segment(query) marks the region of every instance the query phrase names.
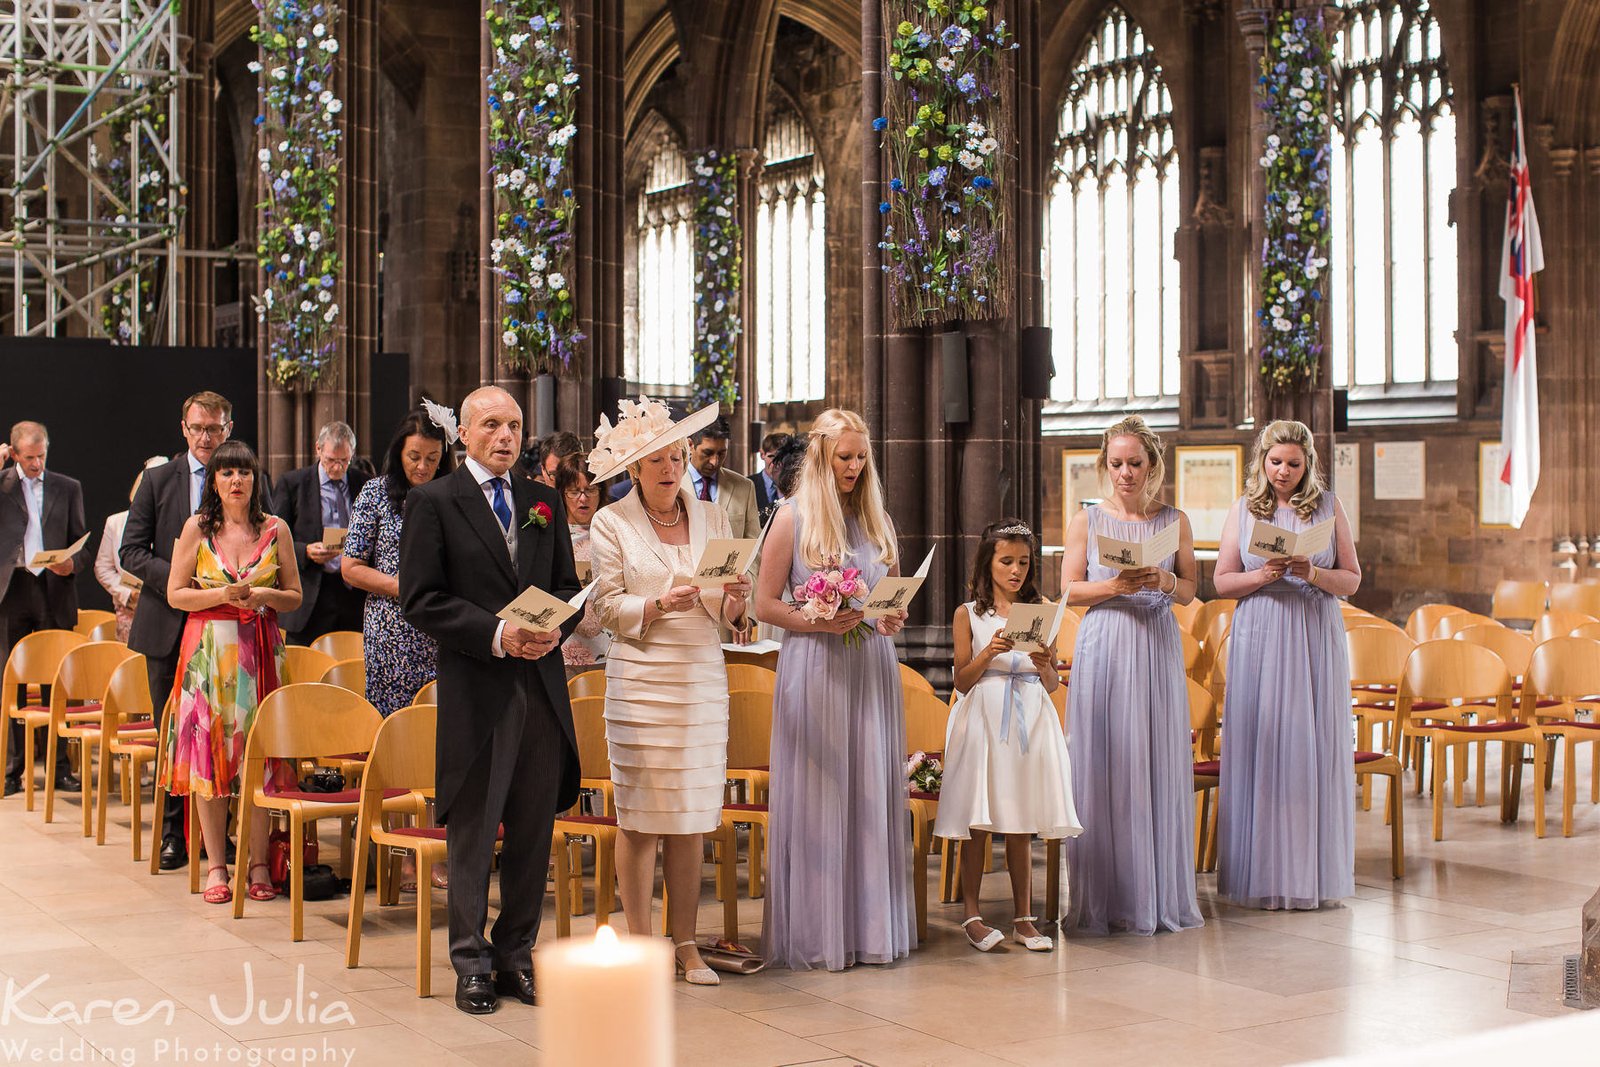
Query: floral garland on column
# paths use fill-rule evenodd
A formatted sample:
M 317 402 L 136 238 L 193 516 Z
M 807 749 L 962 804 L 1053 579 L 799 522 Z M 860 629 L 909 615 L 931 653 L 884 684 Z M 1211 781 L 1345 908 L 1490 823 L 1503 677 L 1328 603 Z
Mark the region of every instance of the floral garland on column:
M 182 185 L 168 182 L 169 172 L 158 163 L 163 147 L 170 144 L 168 116 L 164 106 L 173 85 L 170 78 L 156 80 L 140 105 L 117 112 L 106 125 L 109 147 L 102 158 L 97 151 L 92 165 L 109 193 L 108 203 L 117 213 L 108 219 L 107 236 L 133 242 L 152 233 L 143 226 L 160 225 L 162 239 L 171 237 L 185 211 Z M 133 278 L 124 277 L 110 285 L 101 308 L 101 327 L 114 344 L 137 345 L 150 338 L 159 306 L 162 269 L 160 258 L 146 255 Z M 116 255 L 111 262 L 113 273 L 124 273 L 133 264 L 130 255 Z M 121 87 L 130 88 L 134 81 L 124 76 Z
M 1002 0 L 884 0 L 885 24 L 894 26 L 888 63 L 894 81 L 885 88 L 885 115 L 873 123 L 883 133 L 890 164 L 889 192 L 878 208 L 887 219 L 882 242 L 895 326 L 932 324 L 960 318 L 985 319 L 1008 314 L 1014 280 L 1006 206 L 1008 174 L 1004 147 L 1011 134 L 1009 52 L 1016 47 L 1005 21 L 996 16 Z
M 693 167 L 696 194 L 694 212 L 695 240 L 698 263 L 695 278 L 695 330 L 694 387 L 697 405 L 717 402 L 729 408 L 739 400 L 738 365 L 738 340 L 743 330 L 740 312 L 742 265 L 742 232 L 738 209 L 739 163 L 737 155 L 710 149 L 696 157 Z
M 1313 14 L 1282 12 L 1271 23 L 1258 81 L 1260 105 L 1270 120 L 1261 165 L 1266 172 L 1264 213 L 1265 233 L 1261 254 L 1258 318 L 1262 334 L 1259 371 L 1270 393 L 1299 391 L 1315 384 L 1323 351 L 1322 328 L 1325 300 L 1322 288 L 1329 255 L 1329 168 L 1330 136 L 1328 110 L 1329 50 L 1321 10 Z
M 485 10 L 495 60 L 487 79 L 491 172 L 497 200 L 495 234 L 491 244 L 491 266 L 499 281 L 501 347 L 506 363 L 515 370 L 548 373 L 568 364 L 585 336 L 575 329 L 576 309 L 571 273 L 577 204 L 570 186 L 579 81 L 572 55 L 562 44 L 565 20 L 560 0 L 498 0 Z
M 263 327 L 268 379 L 283 388 L 312 389 L 324 380 L 333 368 L 341 331 L 335 289 L 343 267 L 337 244 L 336 205 L 340 181 L 341 101 L 334 93 L 339 42 L 335 34 L 341 12 L 336 3 L 295 0 L 254 0 L 260 17 L 250 36 L 260 49 L 260 59 L 249 64 L 249 70 L 262 76 L 258 91 L 263 106 L 255 121 L 259 132 L 257 160 L 264 180 L 256 252 L 264 280 L 263 293 L 255 299 L 258 320 Z

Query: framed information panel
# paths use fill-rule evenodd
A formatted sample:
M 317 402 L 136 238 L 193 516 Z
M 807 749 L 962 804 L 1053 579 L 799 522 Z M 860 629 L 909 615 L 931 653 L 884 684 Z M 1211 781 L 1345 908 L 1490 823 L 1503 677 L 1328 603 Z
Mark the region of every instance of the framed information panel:
M 1242 486 L 1243 447 L 1239 445 L 1180 446 L 1175 449 L 1175 503 L 1189 518 L 1196 548 L 1217 549 L 1229 509 L 1240 494 Z

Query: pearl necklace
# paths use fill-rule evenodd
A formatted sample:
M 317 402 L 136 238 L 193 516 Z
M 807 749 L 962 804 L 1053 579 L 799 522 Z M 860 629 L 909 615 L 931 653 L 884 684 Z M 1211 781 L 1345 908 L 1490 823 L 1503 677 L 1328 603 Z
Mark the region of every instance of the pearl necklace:
M 648 518 L 657 525 L 663 528 L 671 528 L 680 524 L 683 518 L 683 512 L 680 505 L 675 504 L 674 509 L 676 516 L 671 523 L 657 519 L 648 505 L 644 505 Z

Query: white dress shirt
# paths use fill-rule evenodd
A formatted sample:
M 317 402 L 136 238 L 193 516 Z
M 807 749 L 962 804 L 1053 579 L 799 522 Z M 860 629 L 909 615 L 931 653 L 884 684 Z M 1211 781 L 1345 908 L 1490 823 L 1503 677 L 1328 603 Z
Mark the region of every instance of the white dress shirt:
M 465 459 L 465 465 L 478 484 L 491 517 L 497 526 L 502 524 L 493 511 L 493 488 L 490 483 L 496 476 L 468 455 Z M 514 501 L 509 472 L 505 475 L 497 476 L 504 480 L 504 493 L 507 504 L 512 512 L 513 520 L 509 529 L 501 525 L 511 560 L 515 562 L 518 540 Z M 502 637 L 506 623 L 502 618 L 497 627 L 491 645 L 493 656 L 504 658 L 505 654 L 502 644 Z
M 191 507 L 191 514 L 198 512 L 204 488 L 204 474 L 208 465 L 198 460 L 191 451 L 185 454 L 190 473 L 189 479 Z
M 37 553 L 44 550 L 42 534 L 43 487 L 44 471 L 36 478 L 20 477 L 28 517 L 24 535 L 22 561 L 29 574 L 38 575 L 44 569 L 28 565 Z

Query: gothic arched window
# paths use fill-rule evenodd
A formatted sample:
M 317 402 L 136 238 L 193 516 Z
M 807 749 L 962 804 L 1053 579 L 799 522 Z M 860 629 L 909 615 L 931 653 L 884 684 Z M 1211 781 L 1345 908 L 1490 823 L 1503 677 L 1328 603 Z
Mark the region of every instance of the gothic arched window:
M 822 167 L 811 137 L 799 115 L 785 103 L 769 114 L 763 148 L 764 166 L 757 184 L 755 290 L 757 300 L 755 346 L 757 393 L 760 404 L 823 399 L 825 389 L 826 347 L 825 202 Z
M 1044 268 L 1047 316 L 1053 327 L 1054 399 L 1088 407 L 1121 406 L 1135 398 L 1173 403 L 1179 389 L 1179 279 L 1173 241 L 1178 222 L 1179 164 L 1173 141 L 1170 97 L 1160 66 L 1141 29 L 1120 7 L 1112 5 L 1082 48 L 1060 111 L 1054 177 L 1048 200 Z
M 629 381 L 643 388 L 674 393 L 683 391 L 693 381 L 694 309 L 693 187 L 688 162 L 679 144 L 666 138 L 649 164 L 637 207 L 636 264 L 637 311 L 630 319 L 633 329 L 625 344 L 625 372 Z
M 1451 90 L 1437 23 L 1428 0 L 1343 0 L 1344 24 L 1334 46 L 1330 285 L 1332 379 L 1335 386 L 1376 386 L 1381 391 L 1396 383 L 1452 383 L 1458 376 L 1457 237 L 1450 218 L 1449 198 L 1456 185 L 1456 133 Z

